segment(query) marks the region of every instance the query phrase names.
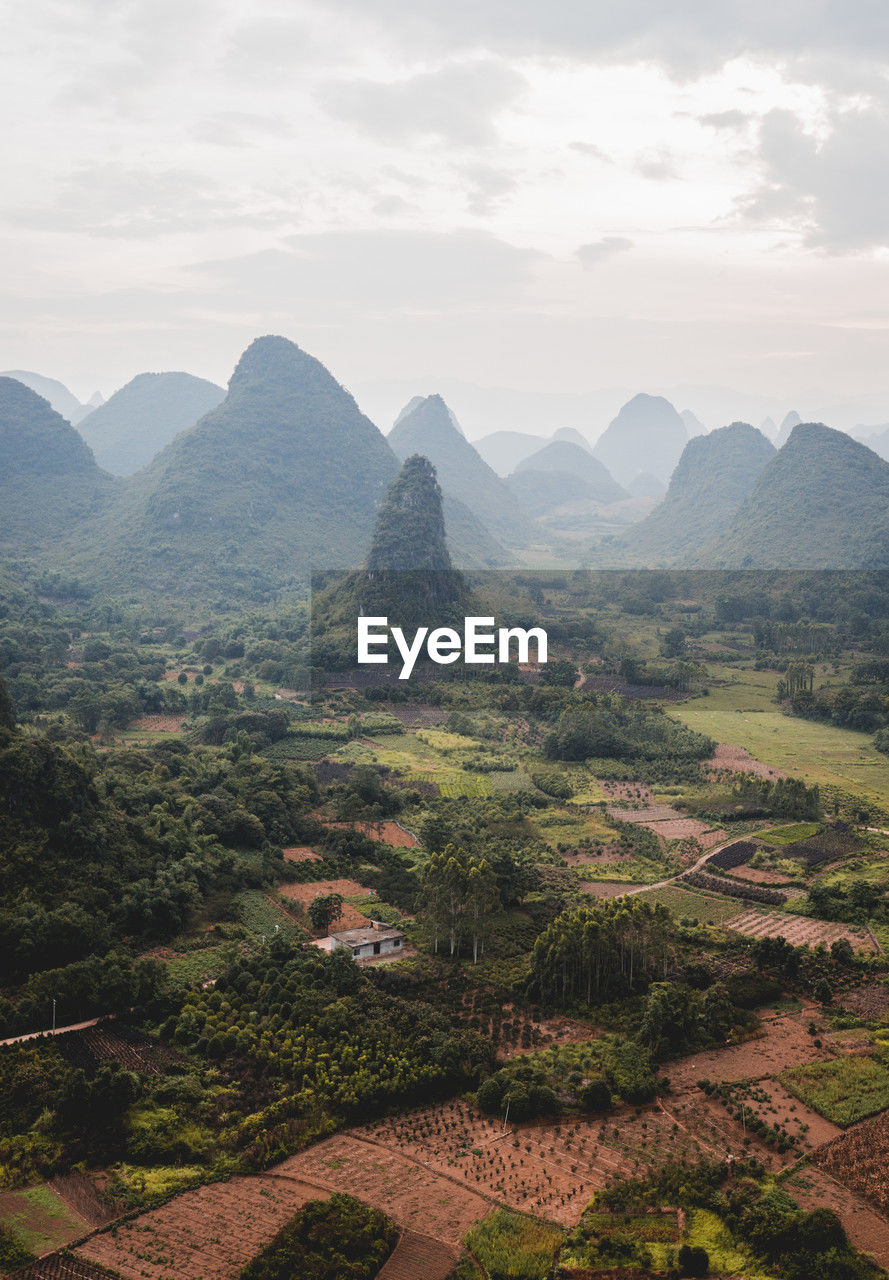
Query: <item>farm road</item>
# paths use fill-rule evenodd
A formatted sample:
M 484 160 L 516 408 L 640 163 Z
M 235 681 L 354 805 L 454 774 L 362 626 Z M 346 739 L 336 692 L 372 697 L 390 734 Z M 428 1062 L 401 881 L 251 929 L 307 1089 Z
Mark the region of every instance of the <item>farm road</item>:
M 52 1029 L 38 1031 L 0 1040 L 0 1047 L 28 1041 L 46 1036 L 62 1035 L 71 1032 L 83 1030 L 93 1027 L 109 1016 L 103 1015 L 98 1017 L 78 1023 Z

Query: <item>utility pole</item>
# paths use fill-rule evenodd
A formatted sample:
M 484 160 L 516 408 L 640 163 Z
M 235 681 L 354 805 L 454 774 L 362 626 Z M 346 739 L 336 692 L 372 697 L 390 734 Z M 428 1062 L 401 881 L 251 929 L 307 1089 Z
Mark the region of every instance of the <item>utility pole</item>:
M 52 1029 L 54 1033 L 56 1029 L 56 998 L 53 998 L 52 1003 Z
M 510 1102 L 510 1095 L 507 1094 L 505 1099 L 506 1105 L 504 1119 L 502 1127 L 502 1133 L 507 1132 L 509 1106 Z

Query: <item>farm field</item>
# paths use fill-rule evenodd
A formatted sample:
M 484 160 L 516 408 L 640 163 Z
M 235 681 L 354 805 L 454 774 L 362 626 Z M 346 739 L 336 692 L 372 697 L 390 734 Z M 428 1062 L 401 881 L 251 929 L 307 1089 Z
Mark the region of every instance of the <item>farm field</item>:
M 805 1063 L 826 1059 L 831 1056 L 829 1051 L 815 1046 L 807 1028 L 817 1010 L 810 1006 L 798 1012 L 778 1015 L 770 1019 L 762 1018 L 760 1035 L 725 1048 L 698 1052 L 669 1063 L 669 1075 L 673 1089 L 690 1089 L 701 1078 L 728 1081 L 735 1081 L 777 1076 L 791 1063 Z
M 806 1064 L 790 1067 L 781 1075 L 781 1081 L 791 1092 L 827 1119 L 844 1128 L 889 1107 L 889 1071 L 881 1059 L 852 1053 L 827 1062 Z
M 67 1244 L 90 1231 L 90 1223 L 67 1205 L 49 1185 L 42 1183 L 25 1189 L 0 1192 L 0 1225 L 9 1230 L 22 1246 L 37 1256 Z
M 710 894 L 691 890 L 677 884 L 672 884 L 638 895 L 648 901 L 658 902 L 667 907 L 676 918 L 696 919 L 705 924 L 721 925 L 738 913 L 738 901 L 723 895 Z
M 821 1168 L 809 1163 L 789 1176 L 782 1184 L 800 1207 L 810 1211 L 829 1205 L 839 1214 L 850 1240 L 858 1249 L 874 1258 L 879 1266 L 889 1269 L 889 1221 L 878 1213 L 858 1194 Z
M 794 946 L 808 945 L 813 947 L 822 942 L 829 947 L 836 939 L 847 938 L 854 949 L 873 953 L 878 951 L 877 945 L 864 929 L 854 926 L 822 921 L 780 912 L 747 909 L 733 913 L 724 923 L 725 927 L 750 937 L 782 937 Z
M 838 1181 L 870 1202 L 883 1214 L 889 1216 L 889 1111 L 854 1125 L 841 1136 L 820 1149 L 814 1156 L 815 1163 Z
M 280 1178 L 265 1174 L 202 1186 L 185 1192 L 165 1204 L 89 1238 L 77 1251 L 78 1256 L 117 1272 L 125 1280 L 170 1280 L 171 1276 L 191 1280 L 235 1280 L 242 1268 L 309 1199 L 327 1199 L 328 1190 L 291 1178 Z
M 619 1178 L 635 1175 L 679 1158 L 697 1159 L 706 1149 L 694 1132 L 682 1128 L 660 1107 L 630 1108 L 602 1117 L 576 1117 L 517 1125 L 504 1132 L 501 1121 L 473 1110 L 467 1103 L 459 1100 L 371 1124 L 354 1132 L 386 1150 L 396 1152 L 505 1205 L 566 1225 L 575 1225 L 592 1194 Z
M 809 785 L 817 784 L 863 795 L 889 810 L 889 775 L 885 757 L 875 749 L 868 734 L 784 715 L 773 701 L 778 675 L 773 672 L 760 672 L 708 664 L 711 677 L 709 696 L 675 704 L 670 712 L 691 728 L 708 735 L 716 741 L 741 747 L 768 767 L 804 780 Z

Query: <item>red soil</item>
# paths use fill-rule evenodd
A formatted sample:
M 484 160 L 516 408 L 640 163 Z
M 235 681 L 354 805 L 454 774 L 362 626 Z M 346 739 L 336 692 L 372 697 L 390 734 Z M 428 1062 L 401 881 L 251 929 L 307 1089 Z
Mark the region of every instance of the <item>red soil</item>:
M 704 767 L 714 772 L 751 773 L 761 777 L 772 779 L 784 777 L 783 773 L 755 759 L 744 749 L 731 744 L 719 743 L 712 758 L 704 763 Z
M 297 863 L 321 860 L 321 855 L 307 846 L 300 846 L 296 847 L 287 847 L 282 850 L 285 861 Z
M 372 821 L 336 822 L 324 821 L 324 825 L 330 828 L 353 829 L 373 840 L 382 841 L 396 847 L 405 847 L 414 848 L 419 847 L 419 841 L 415 835 L 401 827 L 397 822 L 390 820 Z

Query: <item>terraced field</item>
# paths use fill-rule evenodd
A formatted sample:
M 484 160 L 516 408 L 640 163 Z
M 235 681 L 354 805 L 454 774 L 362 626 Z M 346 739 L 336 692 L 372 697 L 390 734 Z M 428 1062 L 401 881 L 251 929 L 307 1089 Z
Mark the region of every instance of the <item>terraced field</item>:
M 816 946 L 820 943 L 830 946 L 836 939 L 847 938 L 854 949 L 876 952 L 880 949 L 866 930 L 843 924 L 822 921 L 776 912 L 757 910 L 745 910 L 724 921 L 724 927 L 751 937 L 783 937 L 794 946 Z

